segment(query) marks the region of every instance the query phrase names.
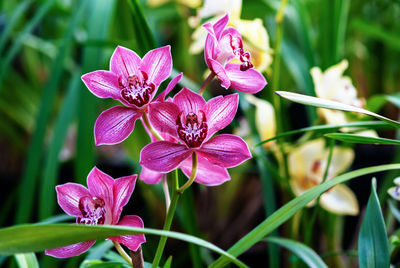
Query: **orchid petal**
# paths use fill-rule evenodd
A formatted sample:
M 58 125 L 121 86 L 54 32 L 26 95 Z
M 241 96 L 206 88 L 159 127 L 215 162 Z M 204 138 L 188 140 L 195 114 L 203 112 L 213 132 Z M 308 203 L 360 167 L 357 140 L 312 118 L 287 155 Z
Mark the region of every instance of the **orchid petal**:
M 146 242 L 146 240 L 144 234 L 138 234 L 136 235 L 126 235 L 115 237 L 110 237 L 108 238 L 112 240 L 120 243 L 126 246 L 131 250 L 134 251 L 138 250 L 138 249 L 142 243 Z M 122 218 L 122 220 L 116 225 L 123 226 L 127 226 L 139 228 L 143 228 L 144 226 L 143 222 L 141 218 L 135 215 L 127 215 Z
M 325 209 L 333 213 L 344 215 L 357 215 L 359 212 L 359 208 L 357 199 L 353 192 L 346 185 L 340 184 L 333 187 L 329 190 L 321 195 L 320 200 L 320 205 Z
M 143 58 L 141 66 L 141 70 L 145 72 L 148 76 L 148 81 L 153 82 L 158 87 L 164 80 L 168 78 L 171 72 L 172 68 L 172 62 L 171 49 L 169 45 L 160 48 L 154 49 L 148 52 Z
M 247 93 L 257 93 L 265 87 L 267 83 L 263 75 L 256 70 L 252 68 L 245 71 L 240 71 L 240 64 L 227 64 L 225 67 L 226 73 L 229 78 L 231 83 L 231 87 L 239 91 Z
M 114 195 L 113 190 L 114 180 L 112 177 L 105 173 L 101 171 L 96 167 L 94 167 L 90 172 L 88 175 L 87 179 L 87 183 L 89 190 L 89 191 L 93 197 L 95 197 L 103 199 L 109 207 L 111 209 L 113 208 L 114 200 Z
M 204 110 L 206 103 L 203 97 L 200 95 L 186 88 L 183 88 L 180 92 L 175 95 L 173 99 L 173 103 L 177 105 L 180 111 L 183 111 L 183 114 L 186 115 L 192 112 L 198 115 L 200 110 L 204 111 Z
M 140 58 L 135 52 L 131 50 L 121 46 L 117 46 L 111 57 L 110 64 L 110 71 L 114 73 L 118 76 L 123 76 L 121 77 L 127 78 L 130 76 L 137 75 L 138 71 L 138 69 L 141 63 L 141 59 Z
M 176 122 L 179 115 L 180 111 L 177 105 L 173 103 L 169 102 L 158 102 L 149 104 L 149 118 L 151 123 L 155 129 L 162 133 L 167 133 L 175 138 L 177 135 L 177 126 Z
M 139 179 L 143 181 L 147 184 L 158 184 L 161 179 L 162 179 L 163 173 L 157 172 L 158 171 L 153 171 L 144 167 L 143 166 L 140 174 Z
M 144 147 L 141 152 L 140 160 L 140 164 L 145 167 L 154 171 L 162 172 L 167 173 L 178 167 L 180 163 L 186 159 L 191 155 L 192 151 L 188 149 L 186 145 L 178 144 L 166 141 L 159 141 L 148 144 Z
M 165 90 L 158 95 L 154 100 L 155 101 L 164 101 L 166 96 L 167 96 L 174 87 L 181 81 L 183 75 L 182 71 L 181 73 L 177 75 L 177 76 L 173 78 L 167 86 Z
M 223 30 L 226 26 L 227 25 L 229 20 L 229 16 L 228 13 L 224 16 L 213 25 L 213 27 L 215 34 L 216 38 L 219 39 Z
M 120 91 L 118 79 L 118 76 L 110 71 L 99 70 L 92 72 L 86 74 L 81 77 L 82 80 L 90 91 L 96 96 L 100 98 L 112 98 L 116 100 L 120 100 Z
M 228 168 L 236 166 L 248 159 L 252 157 L 248 147 L 244 140 L 237 136 L 230 134 L 222 134 L 214 137 L 202 145 L 198 151 L 199 157 L 205 157 L 209 161 L 214 164 L 223 167 Z
M 229 76 L 228 78 L 228 74 L 225 69 L 219 62 L 215 60 L 210 58 L 211 59 L 208 59 L 211 66 L 212 71 L 216 74 L 218 78 L 221 82 L 221 86 L 227 89 L 231 86 L 231 81 Z
M 216 58 L 216 55 L 219 51 L 218 47 L 216 47 L 217 40 L 216 39 L 214 35 L 208 34 L 205 41 L 204 51 L 204 55 L 205 61 L 209 69 L 212 70 L 212 66 L 210 60 Z
M 211 137 L 217 131 L 224 128 L 231 123 L 235 116 L 237 110 L 239 98 L 239 94 L 232 94 L 224 97 L 222 96 L 215 97 L 207 102 L 205 111 L 207 120 L 208 130 L 207 137 Z
M 197 174 L 196 172 L 195 182 L 205 185 L 210 186 L 214 186 L 219 185 L 230 179 L 229 172 L 228 174 L 227 169 L 210 163 L 207 159 L 200 157 L 199 156 L 198 161 Z M 189 178 L 191 174 L 192 166 L 192 158 L 190 157 L 184 161 L 183 161 L 180 167 L 185 175 Z
M 135 121 L 142 116 L 142 112 L 134 109 L 120 106 L 115 106 L 101 113 L 97 119 L 94 126 L 95 142 L 96 146 L 103 145 L 107 145 L 116 144 L 121 142 L 127 138 L 133 130 L 135 125 Z
M 58 258 L 67 258 L 77 256 L 87 251 L 95 242 L 96 241 L 89 241 L 85 242 L 82 242 L 66 246 L 53 249 L 49 249 L 45 251 L 45 254 L 51 256 Z
M 79 201 L 81 197 L 87 196 L 91 196 L 90 192 L 83 186 L 79 184 L 73 183 L 68 183 L 56 186 L 57 197 L 58 203 L 63 210 L 69 215 L 78 217 L 83 216 L 79 208 Z
M 113 199 L 114 197 L 113 216 L 113 224 L 116 224 L 118 221 L 123 208 L 128 202 L 134 190 L 136 181 L 137 175 L 130 175 L 132 176 L 127 176 L 116 179 L 114 182 L 113 192 L 114 194 Z

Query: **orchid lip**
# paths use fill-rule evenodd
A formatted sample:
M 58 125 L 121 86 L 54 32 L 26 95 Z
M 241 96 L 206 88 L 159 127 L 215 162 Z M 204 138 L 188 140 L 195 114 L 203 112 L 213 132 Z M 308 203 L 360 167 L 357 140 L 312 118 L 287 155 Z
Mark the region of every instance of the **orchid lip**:
M 230 36 L 230 44 L 234 55 L 237 56 L 242 63 L 240 67 L 241 72 L 242 71 L 245 71 L 253 67 L 253 65 L 250 60 L 251 57 L 249 52 L 243 50 L 243 43 L 240 37 L 236 37 Z
M 105 222 L 106 217 L 105 202 L 103 199 L 95 197 L 83 196 L 85 197 L 80 198 L 79 203 L 79 209 L 82 213 L 82 217 L 78 217 L 77 219 L 77 223 L 91 225 L 104 224 Z
M 202 117 L 202 119 L 200 123 L 198 117 L 194 112 L 189 112 L 184 118 L 184 124 L 181 119 L 183 111 L 178 115 L 176 123 L 177 125 L 177 132 L 180 139 L 183 140 L 188 147 L 191 148 L 199 147 L 203 142 L 207 136 L 208 127 L 206 121 L 206 117 L 204 112 L 200 110 Z
M 150 99 L 151 101 L 152 94 L 155 90 L 155 85 L 151 82 L 148 81 L 148 75 L 143 71 L 140 72 L 141 75 L 131 75 L 125 79 L 121 75 L 119 78 L 119 84 L 121 89 L 120 93 L 122 98 L 128 103 L 134 105 L 139 108 L 149 103 Z

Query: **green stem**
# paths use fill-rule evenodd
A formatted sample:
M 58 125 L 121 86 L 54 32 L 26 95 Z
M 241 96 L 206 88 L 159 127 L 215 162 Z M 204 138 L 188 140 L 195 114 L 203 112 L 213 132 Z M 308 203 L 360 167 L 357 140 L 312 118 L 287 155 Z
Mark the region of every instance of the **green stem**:
M 119 243 L 115 241 L 112 241 L 116 249 L 123 259 L 127 261 L 129 264 L 130 265 L 132 266 L 132 261 L 129 255 L 127 254 Z
M 172 222 L 175 212 L 180 195 L 177 190 L 178 186 L 178 173 L 177 169 L 173 171 L 175 172 L 175 178 L 173 181 L 173 188 L 171 204 L 170 204 L 166 218 L 164 223 L 163 230 L 169 231 L 171 226 Z M 152 268 L 157 268 L 160 262 L 163 252 L 167 239 L 167 237 L 163 236 L 160 239 L 156 252 L 152 265 Z
M 166 212 L 167 214 L 170 206 L 171 201 L 170 198 L 170 196 L 168 186 L 167 176 L 168 175 L 164 174 L 162 176 L 162 187 L 164 192 L 166 207 Z
M 201 95 L 203 94 L 207 86 L 212 80 L 215 76 L 215 73 L 213 72 L 211 72 L 201 86 L 198 93 Z
M 163 140 L 163 139 L 159 134 L 152 126 L 149 120 L 147 113 L 145 113 L 147 112 L 143 113 L 142 118 L 145 126 L 152 134 L 153 135 L 159 140 Z
M 194 181 L 197 173 L 198 161 L 197 155 L 194 151 L 192 154 L 192 169 L 190 177 L 188 181 L 181 187 L 176 191 L 181 194 L 187 189 L 187 188 L 191 186 L 191 185 Z

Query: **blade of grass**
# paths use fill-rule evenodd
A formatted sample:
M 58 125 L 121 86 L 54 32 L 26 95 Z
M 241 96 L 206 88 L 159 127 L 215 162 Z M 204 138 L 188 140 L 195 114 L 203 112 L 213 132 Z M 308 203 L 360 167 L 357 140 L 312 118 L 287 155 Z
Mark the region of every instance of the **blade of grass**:
M 373 144 L 377 145 L 381 144 L 392 145 L 400 145 L 400 141 L 398 140 L 389 139 L 377 137 L 370 137 L 352 134 L 344 133 L 332 133 L 330 134 L 326 134 L 323 136 L 336 140 L 351 143 Z
M 69 52 L 72 45 L 73 34 L 79 23 L 79 19 L 83 17 L 84 5 L 87 2 L 82 2 L 82 4 L 78 6 L 70 20 L 67 30 L 64 36 L 56 58 L 51 68 L 50 80 L 46 83 L 40 105 L 35 125 L 35 130 L 27 154 L 27 159 L 22 178 L 20 193 L 16 216 L 16 222 L 19 223 L 28 221 L 31 215 L 32 210 L 37 177 L 39 172 L 42 153 L 43 142 L 47 124 L 50 114 L 59 86 L 63 69 L 63 63 Z
M 391 170 L 400 169 L 400 164 L 390 164 L 377 166 L 360 169 L 343 174 L 314 187 L 303 194 L 290 201 L 275 212 L 231 247 L 227 252 L 234 256 L 238 256 L 251 247 L 256 243 L 260 241 L 274 230 L 293 216 L 296 212 L 304 207 L 315 198 L 327 190 L 336 185 L 364 175 Z M 225 267 L 229 261 L 225 257 L 221 257 L 209 266 L 211 267 Z
M 19 268 L 39 268 L 39 264 L 37 260 L 36 255 L 33 253 L 21 253 L 23 254 L 18 254 L 14 255 L 16 261 Z
M 68 128 L 72 120 L 76 113 L 76 106 L 79 86 L 80 78 L 78 70 L 71 80 L 70 85 L 58 118 L 55 127 L 50 145 L 50 148 L 45 161 L 43 173 L 40 185 L 39 214 L 39 219 L 42 220 L 51 216 L 53 212 L 56 203 L 55 198 L 56 193 L 55 188 L 58 176 L 59 164 L 59 159 L 58 157 L 67 135 Z

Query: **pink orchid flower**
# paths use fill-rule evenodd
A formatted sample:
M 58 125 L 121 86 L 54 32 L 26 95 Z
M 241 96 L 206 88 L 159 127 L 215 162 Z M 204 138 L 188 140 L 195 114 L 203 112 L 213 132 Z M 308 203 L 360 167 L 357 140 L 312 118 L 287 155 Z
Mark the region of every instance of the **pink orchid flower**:
M 95 142 L 96 146 L 107 144 L 116 144 L 121 142 L 127 138 L 133 130 L 135 125 L 135 121 L 143 115 L 147 110 L 147 106 L 153 99 L 160 84 L 169 77 L 172 67 L 172 60 L 170 46 L 166 46 L 149 51 L 142 59 L 133 51 L 123 47 L 119 46 L 115 49 L 110 61 L 110 71 L 100 70 L 89 73 L 82 76 L 82 80 L 90 91 L 96 96 L 100 98 L 112 98 L 121 102 L 125 106 L 115 106 L 101 113 L 97 119 L 94 128 Z M 167 88 L 172 89 L 180 79 L 173 79 Z
M 244 50 L 241 35 L 235 28 L 231 27 L 224 28 L 227 26 L 229 19 L 229 15 L 227 14 L 219 20 L 213 25 L 209 23 L 204 24 L 203 26 L 208 32 L 206 40 L 204 53 L 206 63 L 209 68 L 218 78 L 221 82 L 221 85 L 226 88 L 232 87 L 232 88 L 245 93 L 256 93 L 263 89 L 267 83 L 263 75 L 252 67 L 253 65 L 250 60 L 250 53 L 245 51 Z M 234 59 L 240 60 L 240 64 L 236 63 L 228 63 Z
M 155 102 L 149 105 L 149 117 L 152 124 L 157 130 L 170 138 L 169 140 L 152 142 L 144 147 L 141 152 L 140 164 L 150 171 L 156 172 L 167 173 L 178 167 L 180 167 L 186 175 L 190 177 L 192 153 L 196 153 L 198 157 L 198 168 L 195 182 L 207 185 L 218 185 L 230 179 L 226 168 L 233 167 L 252 157 L 247 145 L 240 137 L 229 134 L 223 134 L 212 137 L 214 133 L 227 126 L 234 118 L 238 105 L 238 94 L 234 94 L 223 97 L 219 96 L 212 99 L 207 102 L 198 94 L 184 87 L 170 102 Z M 153 183 L 159 182 L 153 177 Z
M 133 175 L 119 178 L 114 180 L 113 178 L 94 167 L 89 174 L 87 178 L 88 189 L 79 184 L 73 183 L 67 183 L 56 187 L 58 203 L 65 212 L 70 215 L 76 217 L 76 224 L 101 225 L 105 224 L 112 225 L 117 225 L 143 228 L 143 222 L 140 217 L 133 215 L 126 215 L 120 221 L 120 216 L 122 209 L 128 202 L 134 190 L 137 175 Z M 46 250 L 45 254 L 59 258 L 66 258 L 76 256 L 88 250 L 96 241 L 87 241 L 58 248 Z M 123 244 L 133 251 L 136 251 L 146 240 L 142 233 L 137 235 L 127 235 L 115 237 L 110 237 L 109 239 Z

